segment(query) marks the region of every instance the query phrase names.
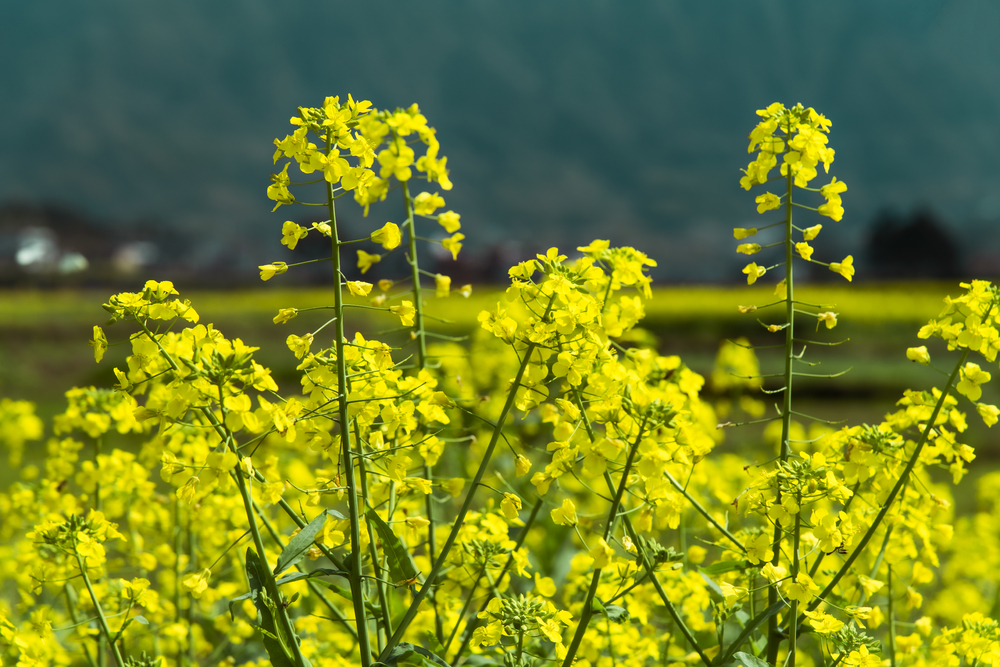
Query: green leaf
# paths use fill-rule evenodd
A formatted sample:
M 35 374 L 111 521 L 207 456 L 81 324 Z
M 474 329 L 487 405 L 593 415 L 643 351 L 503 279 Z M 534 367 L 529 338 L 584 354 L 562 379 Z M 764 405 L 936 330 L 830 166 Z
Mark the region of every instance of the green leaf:
M 295 667 L 293 658 L 284 640 L 279 636 L 273 614 L 276 609 L 276 604 L 269 593 L 267 585 L 269 578 L 273 586 L 273 577 L 252 548 L 248 548 L 246 555 L 246 571 L 250 587 L 249 596 L 253 601 L 258 613 L 258 627 L 263 637 L 263 642 L 273 667 Z M 231 613 L 233 601 L 229 604 Z M 273 593 L 277 593 L 276 585 Z
M 277 575 L 296 563 L 311 547 L 317 534 L 322 528 L 328 515 L 343 519 L 343 515 L 334 510 L 326 510 L 313 519 L 294 536 L 289 541 L 279 556 L 273 574 Z
M 381 538 L 383 550 L 387 558 L 390 577 L 395 582 L 409 581 L 417 577 L 419 573 L 411 556 L 401 539 L 394 533 L 389 525 L 379 516 L 375 510 L 370 509 L 364 514 L 375 528 Z
M 129 619 L 139 623 L 143 625 L 149 625 L 149 621 L 145 617 L 141 615 L 137 615 Z
M 779 600 L 749 622 L 737 638 L 728 647 L 725 654 L 718 660 L 717 664 L 724 664 L 731 659 L 736 652 L 756 628 L 783 609 L 787 604 L 783 601 Z
M 395 667 L 404 663 L 415 653 L 426 659 L 423 662 L 441 667 L 451 667 L 448 663 L 436 654 L 422 647 L 407 642 L 403 642 L 395 646 L 387 658 L 382 662 L 390 667 Z
M 708 567 L 699 567 L 699 571 L 705 574 L 711 575 L 715 575 L 737 570 L 745 570 L 752 565 L 746 560 L 729 560 L 725 561 L 719 561 Z
M 441 643 L 438 640 L 434 632 L 428 630 L 423 633 L 423 642 L 432 654 L 440 656 L 446 653 L 445 649 Z
M 611 622 L 621 624 L 629 621 L 631 617 L 628 610 L 618 605 L 607 605 L 605 608 L 604 613 Z
M 743 663 L 743 667 L 771 667 L 771 665 L 765 661 L 753 655 L 742 652 L 737 652 L 732 656 L 737 660 Z

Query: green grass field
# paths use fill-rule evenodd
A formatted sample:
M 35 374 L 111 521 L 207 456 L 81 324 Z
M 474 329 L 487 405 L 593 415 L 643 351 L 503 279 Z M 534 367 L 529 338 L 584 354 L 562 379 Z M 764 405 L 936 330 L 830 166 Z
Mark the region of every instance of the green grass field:
M 851 372 L 834 380 L 807 380 L 798 385 L 805 405 L 823 416 L 869 421 L 887 412 L 905 387 L 925 387 L 938 380 L 933 371 L 905 360 L 906 347 L 925 343 L 916 338 L 917 328 L 941 311 L 946 293 L 959 293 L 958 285 L 931 283 L 851 285 L 835 284 L 799 288 L 797 298 L 840 313 L 838 327 L 815 335 L 825 341 L 851 339 L 837 347 L 811 347 L 806 356 L 821 363 L 814 372 L 835 373 L 851 367 Z M 114 384 L 113 366 L 124 362 L 127 346 L 112 346 L 103 364 L 97 365 L 87 344 L 95 324 L 103 325 L 108 317 L 100 305 L 110 294 L 96 291 L 0 291 L 0 395 L 37 401 L 43 414 L 54 414 L 62 410 L 62 393 L 71 386 Z M 773 302 L 772 288 L 737 286 L 665 286 L 654 289 L 654 298 L 646 304 L 645 326 L 656 338 L 662 354 L 679 354 L 691 368 L 706 375 L 711 371 L 720 342 L 743 335 L 760 346 L 775 342 L 784 334 L 769 334 L 762 325 L 780 317 L 776 309 L 741 315 L 736 306 Z M 331 310 L 306 311 L 287 324 L 274 325 L 272 319 L 279 309 L 320 307 L 333 303 L 329 289 L 284 288 L 267 285 L 254 290 L 189 292 L 181 295 L 191 300 L 205 322 L 261 348 L 257 359 L 273 369 L 280 386 L 295 385 L 297 361 L 283 343 L 288 334 L 315 331 L 329 319 Z M 429 299 L 433 329 L 460 337 L 476 329 L 479 312 L 491 308 L 502 295 L 496 288 L 477 288 L 468 299 L 454 293 L 446 299 Z M 352 324 L 370 336 L 399 326 L 397 318 L 372 311 L 354 310 Z M 122 341 L 131 330 L 126 322 L 105 329 L 110 342 Z M 766 349 L 759 352 L 765 369 L 770 358 Z M 983 439 L 977 424 L 973 437 Z M 932 355 L 944 352 L 931 345 Z

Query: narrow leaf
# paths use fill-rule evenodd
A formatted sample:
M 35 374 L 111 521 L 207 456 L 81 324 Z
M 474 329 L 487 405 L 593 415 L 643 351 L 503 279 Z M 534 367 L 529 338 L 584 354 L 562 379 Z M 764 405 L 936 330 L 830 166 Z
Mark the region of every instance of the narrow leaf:
M 325 510 L 311 521 L 290 539 L 278 558 L 273 575 L 277 575 L 298 561 L 313 544 L 315 537 L 325 524 L 328 514 Z
M 383 550 L 388 560 L 388 567 L 391 579 L 397 582 L 409 581 L 417 577 L 419 573 L 411 556 L 401 539 L 394 533 L 389 525 L 373 510 L 369 509 L 365 514 L 366 518 L 373 524 L 381 539 Z
M 321 576 L 339 576 L 346 577 L 347 573 L 342 571 L 328 568 L 321 568 L 307 572 L 297 572 L 286 575 L 276 580 L 276 584 L 279 586 L 296 581 Z

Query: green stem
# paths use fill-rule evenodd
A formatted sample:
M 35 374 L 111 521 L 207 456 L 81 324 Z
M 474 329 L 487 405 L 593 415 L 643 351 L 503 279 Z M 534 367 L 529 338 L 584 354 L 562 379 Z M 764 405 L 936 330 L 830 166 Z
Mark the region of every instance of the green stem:
M 336 369 L 338 381 L 338 400 L 341 444 L 347 489 L 352 551 L 348 577 L 352 594 L 357 629 L 359 638 L 362 667 L 370 667 L 371 661 L 367 613 L 362 586 L 362 556 L 360 532 L 360 518 L 355 475 L 347 397 L 349 390 L 346 375 L 343 292 L 340 286 L 342 273 L 339 240 L 334 198 L 333 183 L 327 183 L 327 204 L 331 231 L 332 253 L 332 270 L 337 287 L 334 292 L 335 304 L 335 327 Z M 330 146 L 329 139 L 326 146 L 329 152 Z
M 499 440 L 503 426 L 512 407 L 522 380 L 537 345 L 530 341 L 526 347 L 524 355 L 492 434 L 491 438 L 463 503 L 453 524 L 442 550 L 434 564 L 424 583 L 414 597 L 405 615 L 379 656 L 379 662 L 383 662 L 401 640 L 404 633 L 417 614 L 420 604 L 430 591 L 457 538 Z M 541 320 L 547 319 L 555 298 L 553 295 Z
M 257 524 L 249 481 L 242 468 L 242 460 L 232 472 L 237 484 L 243 503 L 255 549 L 258 553 L 261 560 L 265 565 L 266 586 L 268 595 L 273 596 L 276 607 L 274 620 L 281 625 L 287 636 L 291 638 L 291 650 L 293 651 L 296 667 L 304 667 L 309 663 L 302 654 L 300 644 L 292 622 L 287 612 L 287 608 L 281 603 L 280 593 L 270 568 L 266 560 L 266 552 L 261 533 Z
M 66 583 L 63 590 L 66 601 L 67 610 L 75 627 L 79 622 L 76 610 L 77 595 L 75 591 L 69 583 Z M 81 643 L 81 647 L 90 667 L 97 667 L 97 664 L 89 649 L 85 644 Z
M 409 193 L 407 181 L 402 181 L 402 188 L 405 204 L 405 211 L 406 217 L 404 225 L 409 235 L 409 261 L 412 277 L 416 327 L 417 345 L 417 369 L 424 369 L 426 357 L 426 336 L 424 320 L 424 310 L 421 292 L 421 286 L 416 243 L 417 239 L 414 220 L 413 203 Z
M 648 417 L 644 417 L 634 441 L 630 449 L 608 516 L 603 537 L 606 542 L 611 535 L 613 527 L 617 521 L 618 513 L 631 469 L 648 421 Z M 593 602 L 600 580 L 602 568 L 596 568 L 582 609 L 580 621 L 563 662 L 563 667 L 570 667 L 575 659 L 576 655 L 593 613 Z
M 786 308 L 785 349 L 785 367 L 783 376 L 784 386 L 782 416 L 782 429 L 779 456 L 781 463 L 786 462 L 790 452 L 789 442 L 792 413 L 792 390 L 794 351 L 794 290 L 793 193 L 794 177 L 790 167 L 786 175 L 785 226 L 785 247 L 786 287 L 785 304 Z M 779 637 L 778 618 L 776 613 L 768 619 L 767 662 L 776 663 L 779 646 Z M 780 564 L 781 545 L 783 537 L 780 522 L 775 521 L 772 565 L 776 567 Z M 777 586 L 772 584 L 768 593 L 768 607 L 777 602 Z M 786 134 L 791 134 L 791 128 L 786 128 Z M 780 503 L 780 490 L 776 501 Z
M 108 623 L 95 591 L 90 580 L 85 563 L 85 558 L 78 553 L 75 553 L 82 577 L 95 609 L 101 633 L 105 641 L 109 644 L 118 667 L 124 667 L 124 661 L 116 642 L 113 641 Z
M 430 490 L 432 491 L 425 496 L 425 507 L 426 517 L 429 523 L 427 527 L 428 533 L 428 559 L 432 567 L 435 561 L 436 549 L 435 522 L 433 516 L 433 485 Z M 444 638 L 442 621 L 435 594 L 431 596 L 431 602 L 433 606 L 435 625 L 435 633 L 439 643 L 443 644 Z M 432 478 L 432 467 L 426 464 L 424 468 L 425 477 L 429 482 Z
M 798 611 L 799 602 L 793 599 L 789 615 L 789 652 L 785 664 L 789 667 L 794 667 L 797 657 Z M 800 572 L 799 558 L 801 517 L 801 513 L 797 512 L 795 516 L 795 523 L 793 535 L 793 549 L 791 567 L 791 573 L 794 580 Z M 801 506 L 801 493 L 799 493 L 797 499 L 799 505 Z
M 539 497 L 532 509 L 529 517 L 522 528 L 517 542 L 500 572 L 494 585 L 499 585 L 514 564 L 514 553 L 522 547 L 526 538 L 544 503 L 543 499 Z M 468 596 L 454 628 L 445 647 L 446 654 L 449 647 L 473 597 L 486 570 L 484 565 Z M 463 642 L 458 651 L 452 659 L 452 663 L 458 662 L 459 657 L 463 655 L 471 640 L 474 629 L 479 625 L 480 620 L 477 615 L 469 621 L 464 633 Z M 485 611 L 489 601 L 488 597 L 480 606 L 479 613 Z
M 318 597 L 339 622 L 343 624 L 348 632 L 357 640 L 356 630 L 336 605 L 331 602 L 321 587 L 312 580 L 307 580 L 306 582 L 311 592 Z M 258 516 L 279 549 L 283 551 L 286 545 L 281 538 L 281 535 L 255 502 L 254 508 Z M 304 571 L 302 567 L 296 566 L 297 570 Z
M 624 514 L 622 518 L 627 533 L 639 552 L 639 559 L 665 607 L 685 638 L 698 654 L 706 666 L 711 666 L 711 661 L 701 648 L 696 639 L 670 601 L 664 589 L 655 575 L 654 563 L 649 560 L 643 548 L 637 532 L 634 528 L 628 515 Z M 580 391 L 576 388 L 574 395 L 577 405 L 581 412 L 581 418 L 589 439 L 592 443 L 597 441 L 597 435 L 586 412 L 586 406 Z M 614 492 L 615 486 L 609 472 L 605 471 L 604 478 L 609 491 Z
M 392 634 L 392 628 L 389 608 L 385 592 L 385 588 L 382 578 L 382 568 L 376 545 L 374 540 L 369 540 L 369 549 L 375 577 L 380 609 L 382 617 L 381 621 L 386 637 Z M 367 505 L 369 496 L 365 463 L 365 456 L 358 456 L 360 471 L 361 489 Z M 369 535 L 377 535 L 365 513 L 365 518 Z M 358 427 L 355 421 L 356 436 Z M 378 649 L 381 650 L 381 641 Z
M 671 483 L 700 514 L 738 548 L 745 553 L 746 550 L 744 546 L 728 529 L 712 516 L 710 512 L 695 499 L 666 469 L 664 472 L 666 476 Z
M 884 502 L 877 516 L 858 544 L 841 567 L 821 593 L 810 604 L 807 610 L 812 611 L 828 596 L 861 554 L 882 522 L 900 491 L 906 483 L 915 465 L 942 408 L 969 355 L 970 351 L 967 347 L 962 354 L 942 392 L 905 468 Z

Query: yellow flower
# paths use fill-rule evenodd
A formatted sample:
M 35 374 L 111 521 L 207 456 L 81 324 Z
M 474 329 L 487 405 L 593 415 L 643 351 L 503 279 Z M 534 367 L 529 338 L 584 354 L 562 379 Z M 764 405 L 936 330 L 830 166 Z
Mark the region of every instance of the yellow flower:
M 773 584 L 774 583 L 785 578 L 789 574 L 786 568 L 780 565 L 776 566 L 768 563 L 761 568 L 761 574 Z
M 461 492 L 466 481 L 462 478 L 451 478 L 440 483 L 441 488 L 446 492 L 453 497 L 457 497 Z
M 590 550 L 589 554 L 594 560 L 593 566 L 597 569 L 605 568 L 612 560 L 614 556 L 614 551 L 602 536 L 596 545 Z
M 297 224 L 292 221 L 287 221 L 283 224 L 282 231 L 283 236 L 281 243 L 291 249 L 295 248 L 299 240 L 305 238 L 308 233 L 308 229 Z
M 371 233 L 370 240 L 381 245 L 384 249 L 391 250 L 399 246 L 401 242 L 401 234 L 397 225 L 388 221 L 382 228 Z
M 370 254 L 362 250 L 358 250 L 358 266 L 362 274 L 366 273 L 370 269 L 373 264 L 378 263 L 381 259 L 381 255 L 377 254 Z
M 427 192 L 422 192 L 413 199 L 414 213 L 418 215 L 432 215 L 435 210 L 445 205 L 445 200 L 437 193 L 431 194 Z
M 817 314 L 818 321 L 817 322 L 817 330 L 820 323 L 826 324 L 827 329 L 833 329 L 837 324 L 837 314 L 833 312 L 828 311 Z
M 546 597 L 551 597 L 556 594 L 557 590 L 553 579 L 549 577 L 541 577 L 537 572 L 534 574 L 535 586 L 535 591 L 540 595 Z
M 855 274 L 855 270 L 853 266 L 853 256 L 848 255 L 842 262 L 834 262 L 829 265 L 830 270 L 841 275 L 850 282 Z
M 784 591 L 786 596 L 792 599 L 797 600 L 801 603 L 806 603 L 810 601 L 815 593 L 819 592 L 820 588 L 813 581 L 808 575 L 800 572 L 793 580 L 786 580 L 784 587 Z
M 737 248 L 738 253 L 750 255 L 755 254 L 761 250 L 761 245 L 754 243 L 747 243 L 745 244 L 740 244 Z
M 989 382 L 991 378 L 991 373 L 982 371 L 978 364 L 969 362 L 965 365 L 961 372 L 962 378 L 956 386 L 956 390 L 973 401 L 978 401 L 982 394 L 980 385 Z
M 468 298 L 472 295 L 472 288 L 471 284 L 467 284 L 459 288 L 459 292 L 463 297 Z
M 878 655 L 870 655 L 867 646 L 861 645 L 857 651 L 851 651 L 844 663 L 846 665 L 853 667 L 880 667 L 882 662 Z
M 770 561 L 774 554 L 771 545 L 771 538 L 767 535 L 762 533 L 748 540 L 745 543 L 747 558 L 752 564 L 757 564 L 763 561 Z
M 912 347 L 907 349 L 906 354 L 907 358 L 912 361 L 917 362 L 923 365 L 929 365 L 930 361 L 930 356 L 926 346 L 921 346 L 917 347 Z
M 755 228 L 734 228 L 734 239 L 740 240 L 752 236 L 756 235 L 758 230 Z
M 400 306 L 391 306 L 388 310 L 399 317 L 403 326 L 413 326 L 416 312 L 412 302 L 408 300 L 404 300 Z
M 453 211 L 448 211 L 438 215 L 437 219 L 439 224 L 450 234 L 454 233 L 459 230 L 461 226 L 460 219 L 460 214 L 458 214 Z
M 184 578 L 182 583 L 184 588 L 195 598 L 199 599 L 208 587 L 208 580 L 211 575 L 211 571 L 206 568 L 196 574 L 191 574 Z
M 276 275 L 284 274 L 288 268 L 286 263 L 282 262 L 272 262 L 274 263 L 259 266 L 261 279 L 265 282 Z
M 781 205 L 781 201 L 779 197 L 771 193 L 766 193 L 755 198 L 755 201 L 758 205 L 757 209 L 758 213 L 762 214 L 768 210 L 778 209 Z
M 294 308 L 279 309 L 278 314 L 273 319 L 274 324 L 285 323 L 297 316 L 298 310 Z
M 808 261 L 810 260 L 814 250 L 808 243 L 805 242 L 795 243 L 795 249 L 802 258 Z
M 527 473 L 531 467 L 531 461 L 524 456 L 518 453 L 515 460 L 515 466 L 516 476 L 519 477 Z
M 754 312 L 758 309 L 755 305 L 745 306 L 741 305 L 737 307 L 738 311 L 742 314 L 746 314 Z
M 450 294 L 451 277 L 440 274 L 435 274 L 436 297 L 446 297 Z
M 813 612 L 805 611 L 804 615 L 810 619 L 810 623 L 816 632 L 820 634 L 830 634 L 836 632 L 842 628 L 845 624 L 841 621 L 830 615 L 817 611 Z
M 351 294 L 362 297 L 367 296 L 374 286 L 370 283 L 360 281 L 347 281 L 347 285 Z
M 1000 418 L 1000 410 L 995 406 L 982 403 L 977 403 L 976 406 L 977 411 L 980 415 L 987 426 L 990 427 L 998 422 L 998 418 Z
M 308 352 L 314 338 L 312 333 L 308 333 L 303 336 L 289 335 L 286 340 L 286 344 L 291 351 L 295 354 L 296 358 L 301 359 Z
M 809 241 L 815 239 L 818 235 L 822 228 L 822 224 L 817 224 L 817 225 L 807 228 L 803 231 L 803 237 L 805 241 Z
M 95 325 L 93 328 L 93 339 L 89 343 L 94 350 L 95 361 L 99 363 L 102 359 L 108 347 L 108 343 L 105 335 L 100 327 Z
M 518 518 L 518 512 L 522 507 L 521 499 L 516 495 L 509 493 L 504 493 L 503 499 L 501 502 L 501 511 L 508 520 L 514 520 Z
M 550 515 L 553 522 L 559 525 L 566 525 L 575 526 L 578 522 L 575 505 L 571 500 L 567 498 L 563 502 L 561 507 L 551 510 Z
M 743 273 L 747 274 L 747 284 L 750 285 L 754 284 L 758 278 L 762 277 L 766 272 L 766 268 L 759 266 L 755 263 L 751 263 L 743 269 Z
M 441 241 L 441 243 L 444 248 L 452 253 L 453 259 L 457 259 L 457 256 L 462 246 L 461 240 L 465 238 L 465 235 L 461 233 L 454 233 L 452 236 Z

